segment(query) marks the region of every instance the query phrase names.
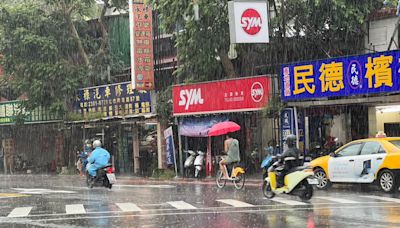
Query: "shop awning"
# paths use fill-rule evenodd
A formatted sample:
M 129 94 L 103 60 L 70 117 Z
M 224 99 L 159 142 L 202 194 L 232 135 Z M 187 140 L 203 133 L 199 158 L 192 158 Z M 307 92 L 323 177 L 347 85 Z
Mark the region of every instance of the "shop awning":
M 207 133 L 212 126 L 217 123 L 222 122 L 228 121 L 228 117 L 223 117 L 220 116 L 216 117 L 197 117 L 184 118 L 180 121 L 179 126 L 179 134 L 183 136 L 196 137 L 208 137 Z

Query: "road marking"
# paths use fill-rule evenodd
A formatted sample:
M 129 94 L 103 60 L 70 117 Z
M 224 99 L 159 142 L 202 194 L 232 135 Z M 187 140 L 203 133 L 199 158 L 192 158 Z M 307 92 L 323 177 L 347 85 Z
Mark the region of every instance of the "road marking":
M 53 193 L 64 194 L 70 194 L 77 193 L 74 191 L 59 190 L 45 189 L 39 189 L 33 188 L 35 189 L 25 188 L 13 188 L 11 189 L 21 192 L 19 193 L 28 194 L 49 194 Z
M 130 203 L 116 203 L 116 204 L 122 211 L 127 212 L 134 212 L 141 211 L 141 210 L 136 204 Z
M 72 205 L 68 205 L 64 206 L 66 207 L 66 214 L 85 214 L 86 212 L 83 205 L 81 204 L 74 204 Z
M 192 205 L 187 203 L 183 201 L 169 201 L 171 202 L 166 202 L 170 205 L 176 208 L 177 209 L 186 209 L 184 210 L 191 209 L 198 209 Z
M 385 206 L 345 206 L 341 206 L 333 207 L 317 207 L 311 208 L 313 207 L 286 208 L 282 208 L 262 209 L 263 208 L 255 209 L 228 210 L 218 211 L 220 210 L 200 211 L 173 212 L 157 213 L 141 213 L 135 214 L 113 215 L 88 216 L 74 217 L 66 217 L 50 218 L 46 218 L 34 220 L 35 221 L 47 222 L 52 221 L 61 221 L 89 219 L 96 219 L 117 218 L 140 217 L 146 217 L 165 216 L 190 215 L 213 214 L 221 214 L 244 213 L 252 213 L 269 212 L 292 211 L 306 211 L 319 210 L 342 209 L 354 209 L 377 208 L 400 208 L 400 206 L 395 206 L 391 205 Z M 387 227 L 387 225 L 382 225 L 382 227 Z
M 381 200 L 384 201 L 393 202 L 400 203 L 400 199 L 396 198 L 385 197 L 379 196 L 370 195 L 368 196 L 360 196 L 363 197 L 368 198 Z
M 348 204 L 354 204 L 361 203 L 356 201 L 346 199 L 331 197 L 314 197 L 317 198 L 322 199 L 334 202 Z
M 234 207 L 254 207 L 254 205 L 246 203 L 241 201 L 230 199 L 220 199 L 222 200 L 217 200 L 217 201 L 230 205 Z
M 139 185 L 123 185 L 119 184 L 117 185 L 113 185 L 113 187 L 122 187 L 139 188 L 154 188 L 167 189 L 174 188 L 177 186 L 169 185 L 145 185 L 147 184 Z
M 10 198 L 23 197 L 28 197 L 31 195 L 16 193 L 0 193 L 0 199 L 6 198 Z
M 19 217 L 24 217 L 28 216 L 30 212 L 32 209 L 32 207 L 19 207 L 15 208 L 11 211 L 7 217 L 14 217 L 12 218 Z
M 293 206 L 304 205 L 308 205 L 307 203 L 291 200 L 275 197 L 276 198 L 268 199 L 272 201 L 281 203 Z

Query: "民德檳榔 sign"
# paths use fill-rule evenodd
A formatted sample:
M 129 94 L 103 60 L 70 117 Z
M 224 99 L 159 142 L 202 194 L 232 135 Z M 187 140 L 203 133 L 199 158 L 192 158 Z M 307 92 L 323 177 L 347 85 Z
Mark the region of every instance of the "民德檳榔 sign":
M 315 61 L 295 63 L 282 65 L 281 69 L 282 91 L 283 100 L 294 100 L 309 99 L 325 97 L 341 97 L 355 95 L 379 93 L 392 92 L 400 91 L 400 80 L 399 76 L 400 60 L 400 51 L 388 51 L 355 56 L 342 57 Z
M 139 90 L 133 90 L 131 82 L 120 83 L 79 89 L 78 92 L 75 103 L 75 109 L 82 114 L 95 113 L 102 113 L 104 117 L 112 117 L 130 115 L 148 114 L 152 112 L 151 98 L 151 94 L 149 91 Z
M 266 76 L 259 76 L 255 77 L 240 78 L 229 80 L 214 81 L 195 84 L 183 85 L 177 85 L 173 87 L 173 112 L 174 116 L 217 113 L 248 111 L 254 111 L 259 110 L 265 107 L 269 100 L 271 79 Z

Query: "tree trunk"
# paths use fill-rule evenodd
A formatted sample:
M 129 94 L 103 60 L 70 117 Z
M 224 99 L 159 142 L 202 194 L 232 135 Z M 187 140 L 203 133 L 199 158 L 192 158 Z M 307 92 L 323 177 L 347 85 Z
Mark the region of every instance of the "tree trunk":
M 218 54 L 219 56 L 225 73 L 228 78 L 234 78 L 238 77 L 238 76 L 233 65 L 233 64 L 229 58 L 227 52 L 222 50 L 218 52 Z
M 110 4 L 109 5 L 109 0 L 106 0 L 102 2 L 104 2 L 104 6 L 103 6 L 101 14 L 98 20 L 100 27 L 102 35 L 102 41 L 101 43 L 99 52 L 105 52 L 107 44 L 108 44 L 108 36 L 109 36 L 105 23 L 105 16 L 107 8 L 109 8 Z
M 68 9 L 64 0 L 61 3 L 64 10 L 64 14 L 65 18 L 67 21 L 72 37 L 76 40 L 78 48 L 78 51 L 80 55 L 83 60 L 85 65 L 88 66 L 90 65 L 90 62 L 88 57 L 85 51 L 81 40 L 75 26 L 71 17 L 71 13 L 72 9 Z

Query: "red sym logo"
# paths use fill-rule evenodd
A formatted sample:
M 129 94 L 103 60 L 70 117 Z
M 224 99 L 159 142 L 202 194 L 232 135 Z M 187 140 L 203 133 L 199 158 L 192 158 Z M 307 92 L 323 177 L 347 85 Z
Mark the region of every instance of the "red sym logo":
M 254 102 L 258 102 L 257 103 L 261 101 L 263 97 L 264 93 L 264 90 L 262 84 L 259 82 L 254 82 L 251 88 L 251 96 Z
M 241 25 L 243 29 L 247 34 L 252 35 L 256 35 L 261 29 L 262 24 L 262 20 L 260 14 L 255 10 L 250 8 L 244 11 L 241 18 Z

